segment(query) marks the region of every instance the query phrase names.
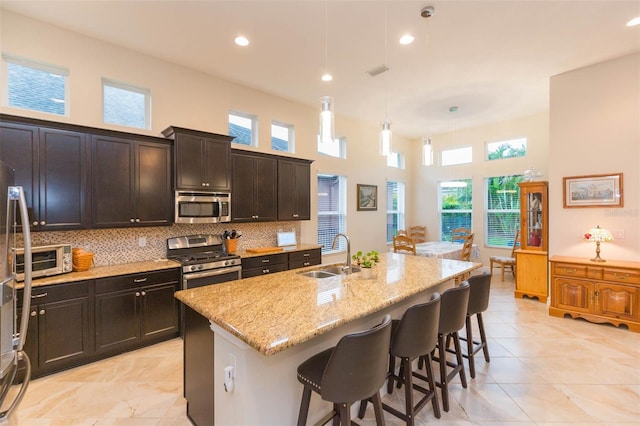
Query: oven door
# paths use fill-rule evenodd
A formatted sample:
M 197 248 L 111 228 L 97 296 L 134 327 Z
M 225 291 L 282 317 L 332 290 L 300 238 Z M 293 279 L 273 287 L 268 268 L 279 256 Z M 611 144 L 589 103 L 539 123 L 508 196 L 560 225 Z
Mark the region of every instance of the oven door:
M 241 279 L 241 274 L 242 266 L 235 266 L 233 267 L 228 267 L 200 272 L 183 274 L 182 289 L 184 290 L 199 287 L 231 281 L 237 280 Z

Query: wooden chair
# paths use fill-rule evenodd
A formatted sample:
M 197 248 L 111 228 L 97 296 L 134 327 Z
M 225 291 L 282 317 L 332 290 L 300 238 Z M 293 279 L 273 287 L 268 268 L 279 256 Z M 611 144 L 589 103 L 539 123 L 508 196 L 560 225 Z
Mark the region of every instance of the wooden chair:
M 408 236 L 410 235 L 408 233 L 407 230 L 403 229 L 398 229 L 397 234 L 399 236 L 401 235 Z
M 473 248 L 474 233 L 470 233 L 465 236 L 462 244 L 462 248 L 459 260 L 464 261 L 470 261 L 471 259 L 472 248 Z M 470 272 L 456 277 L 455 283 L 459 285 L 462 281 L 467 280 L 470 276 Z
M 393 237 L 393 249 L 394 253 L 398 253 L 400 251 L 405 251 L 413 253 L 415 256 L 416 252 L 415 241 L 411 238 L 405 235 L 398 235 Z
M 515 252 L 519 244 L 520 235 L 520 231 L 518 228 L 515 233 L 511 254 L 510 256 L 490 256 L 490 271 L 493 272 L 494 265 L 501 267 L 501 282 L 504 282 L 505 267 L 510 267 L 515 280 L 516 275 L 515 274 L 516 263 Z
M 427 242 L 426 241 L 426 226 L 411 226 L 409 229 L 409 237 L 410 237 L 417 243 Z
M 464 237 L 467 235 L 472 233 L 471 229 L 467 228 L 461 228 L 463 227 L 459 228 L 454 228 L 452 231 L 452 242 L 456 243 L 463 243 L 464 241 Z

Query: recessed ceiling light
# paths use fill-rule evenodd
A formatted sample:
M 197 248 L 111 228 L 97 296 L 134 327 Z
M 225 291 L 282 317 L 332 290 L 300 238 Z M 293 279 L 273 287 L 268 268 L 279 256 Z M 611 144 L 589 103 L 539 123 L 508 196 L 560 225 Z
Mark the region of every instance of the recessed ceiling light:
M 399 41 L 401 45 L 407 45 L 412 43 L 415 39 L 415 37 L 409 34 L 406 34 L 402 36 Z
M 322 81 L 329 82 L 327 81 L 332 81 L 332 75 L 329 73 L 325 73 L 322 77 Z
M 626 25 L 630 27 L 640 25 L 640 16 L 635 18 L 634 18 L 629 21 Z
M 236 44 L 240 46 L 247 46 L 249 45 L 249 41 L 246 37 L 242 36 L 237 36 L 234 41 L 235 41 Z

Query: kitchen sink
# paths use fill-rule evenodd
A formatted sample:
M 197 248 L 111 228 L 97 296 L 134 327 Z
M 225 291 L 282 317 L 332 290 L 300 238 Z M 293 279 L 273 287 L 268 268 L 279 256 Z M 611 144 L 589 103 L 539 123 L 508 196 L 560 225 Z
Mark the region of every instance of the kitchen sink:
M 302 272 L 299 272 L 299 274 L 305 276 L 313 278 L 327 278 L 341 275 L 345 274 L 342 266 L 331 266 L 320 269 Z M 352 266 L 352 272 L 355 273 L 360 271 L 360 267 Z
M 338 275 L 338 274 L 330 272 L 328 272 L 324 270 L 311 270 L 313 271 L 299 272 L 300 276 L 301 275 L 313 278 L 325 278 L 334 277 Z

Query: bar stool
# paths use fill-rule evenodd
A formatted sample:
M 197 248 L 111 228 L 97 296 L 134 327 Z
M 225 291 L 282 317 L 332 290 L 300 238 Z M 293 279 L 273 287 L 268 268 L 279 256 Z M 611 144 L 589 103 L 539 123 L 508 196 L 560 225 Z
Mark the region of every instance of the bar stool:
M 325 350 L 309 358 L 298 366 L 297 378 L 304 386 L 297 425 L 302 426 L 306 424 L 312 391 L 318 393 L 323 400 L 333 402 L 333 411 L 323 418 L 321 425 L 334 418 L 333 424 L 347 426 L 351 424 L 350 407 L 354 402 L 371 398 L 374 404 L 376 424 L 385 426 L 379 389 L 383 386 L 385 380 L 391 328 L 391 318 L 387 314 L 381 323 L 371 329 L 343 336 L 335 347 Z
M 388 394 L 393 394 L 394 380 L 399 389 L 403 383 L 405 387 L 405 409 L 404 413 L 384 403 L 382 408 L 403 420 L 410 426 L 415 425 L 415 416 L 431 399 L 435 417 L 440 419 L 441 415 L 431 365 L 431 352 L 435 350 L 438 336 L 438 324 L 440 312 L 440 293 L 434 293 L 429 302 L 412 306 L 407 309 L 400 320 L 393 320 L 390 349 L 387 389 Z M 412 364 L 413 360 L 427 353 L 426 376 L 413 371 Z M 424 395 L 414 407 L 413 401 L 413 390 L 418 391 Z M 414 376 L 428 383 L 429 390 L 413 382 Z M 359 414 L 359 418 L 364 418 L 367 400 L 361 402 Z M 395 357 L 401 358 L 401 364 L 398 375 L 395 374 Z
M 458 373 L 463 387 L 467 389 L 467 383 L 464 369 L 462 353 L 460 345 L 460 340 L 458 332 L 464 327 L 469 299 L 470 287 L 468 282 L 464 281 L 459 286 L 449 289 L 442 293 L 441 298 L 441 304 L 438 329 L 438 357 L 433 356 L 433 360 L 439 362 L 440 379 L 434 384 L 441 389 L 443 406 L 445 412 L 449 412 L 448 384 Z M 447 342 L 450 337 L 454 343 L 456 363 L 447 360 Z M 421 356 L 419 366 L 428 361 L 427 356 Z M 452 368 L 447 374 L 447 367 Z
M 486 336 L 482 317 L 482 313 L 487 310 L 489 302 L 490 294 L 491 280 L 492 276 L 490 272 L 485 272 L 484 274 L 472 276 L 468 279 L 470 287 L 469 299 L 465 323 L 466 337 L 461 337 L 467 344 L 467 353 L 462 356 L 468 359 L 471 378 L 475 378 L 475 368 L 474 355 L 482 349 L 486 362 L 490 362 L 489 354 Z M 471 318 L 476 315 L 480 336 L 480 341 L 473 340 Z

